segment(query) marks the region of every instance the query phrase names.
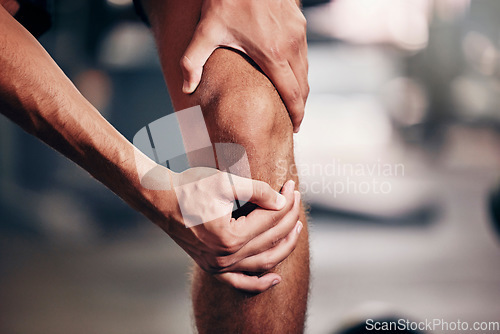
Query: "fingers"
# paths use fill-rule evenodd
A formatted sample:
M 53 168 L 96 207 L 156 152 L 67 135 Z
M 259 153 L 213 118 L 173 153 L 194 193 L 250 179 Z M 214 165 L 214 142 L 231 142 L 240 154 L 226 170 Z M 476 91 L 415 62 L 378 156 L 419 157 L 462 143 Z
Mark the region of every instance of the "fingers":
M 261 277 L 244 275 L 242 272 L 263 272 L 271 269 L 288 257 L 295 248 L 303 225 L 300 221 L 297 221 L 299 212 L 295 212 L 290 211 L 283 220 L 287 219 L 286 223 L 293 222 L 293 228 L 283 240 L 282 238 L 278 245 L 259 254 L 248 257 L 241 261 L 224 269 L 226 272 L 214 275 L 218 280 L 235 288 L 241 290 L 251 293 L 259 293 L 264 291 L 277 284 L 281 281 L 281 277 L 275 273 L 269 273 Z M 299 207 L 300 199 L 298 192 L 294 192 L 296 206 Z M 267 240 L 267 245 L 272 245 L 276 244 L 272 240 Z
M 295 183 L 290 180 L 283 186 L 282 193 L 286 202 L 285 206 L 280 211 L 273 211 L 262 209 L 257 209 L 253 211 L 245 217 L 241 217 L 234 221 L 233 224 L 234 233 L 243 237 L 245 242 L 242 247 L 257 236 L 269 230 L 281 222 L 283 217 L 291 210 L 294 204 L 294 191 Z
M 294 230 L 298 221 L 300 212 L 300 193 L 297 191 L 294 192 L 294 201 L 292 209 L 284 216 L 276 226 L 262 233 L 250 241 L 237 252 L 224 260 L 226 267 L 228 267 L 247 258 L 271 249 L 278 245 L 282 239 L 293 234 Z M 283 248 L 283 245 L 278 246 Z M 246 271 L 253 271 L 249 269 Z
M 265 291 L 275 285 L 281 282 L 281 278 L 278 274 L 272 273 L 267 274 L 260 277 L 256 276 L 249 276 L 242 273 L 234 273 L 225 273 L 214 275 L 218 280 L 235 288 L 241 290 L 251 293 L 260 293 Z
M 243 259 L 265 251 L 275 246 L 279 241 L 287 236 L 293 228 L 298 220 L 300 208 L 300 192 L 294 191 L 295 183 L 289 180 L 283 187 L 282 192 L 286 202 L 285 206 L 282 210 L 274 211 L 258 208 L 253 211 L 248 215 L 235 219 L 230 219 L 230 228 L 221 229 L 229 219 L 218 220 L 195 227 L 194 229 L 203 230 L 209 234 L 204 236 L 204 242 L 217 245 L 215 256 L 208 261 L 205 267 L 203 263 L 199 265 L 210 273 L 217 273 Z
M 295 248 L 297 244 L 299 235 L 302 229 L 303 225 L 299 220 L 295 225 L 295 227 L 286 238 L 282 239 L 277 246 L 259 254 L 247 258 L 225 269 L 225 271 L 235 271 L 258 272 L 264 272 L 270 270 L 287 258 Z
M 304 115 L 304 110 L 305 104 L 299 83 L 289 63 L 286 59 L 274 59 L 270 58 L 264 62 L 256 60 L 257 64 L 261 67 L 264 72 L 269 78 L 276 88 L 280 95 L 288 111 L 294 128 L 294 132 L 298 131 Z
M 284 196 L 272 189 L 270 185 L 263 181 L 253 180 L 232 176 L 234 190 L 239 200 L 246 201 L 253 203 L 264 209 L 273 210 L 282 210 L 286 204 L 286 199 Z
M 303 120 L 305 104 L 309 93 L 308 74 L 307 47 L 307 40 L 305 35 L 301 38 L 295 39 L 290 42 L 290 57 L 288 57 L 288 62 L 293 73 L 297 81 L 299 87 L 303 105 L 301 114 L 293 115 L 287 104 L 285 103 L 289 111 L 294 129 L 294 132 L 298 132 L 302 121 Z M 281 91 L 278 88 L 278 92 L 282 95 Z
M 305 103 L 309 94 L 308 73 L 307 48 L 307 47 L 303 48 L 299 48 L 296 53 L 296 56 L 289 60 L 290 66 L 294 74 L 297 79 L 300 89 L 302 98 Z M 306 43 L 304 40 L 304 46 Z M 298 125 L 300 128 L 300 123 Z
M 200 82 L 204 65 L 217 46 L 215 40 L 212 36 L 216 36 L 214 34 L 213 27 L 208 28 L 205 24 L 199 24 L 196 29 L 192 39 L 185 52 L 180 62 L 184 80 L 182 89 L 184 93 L 189 94 L 193 93 L 196 89 Z

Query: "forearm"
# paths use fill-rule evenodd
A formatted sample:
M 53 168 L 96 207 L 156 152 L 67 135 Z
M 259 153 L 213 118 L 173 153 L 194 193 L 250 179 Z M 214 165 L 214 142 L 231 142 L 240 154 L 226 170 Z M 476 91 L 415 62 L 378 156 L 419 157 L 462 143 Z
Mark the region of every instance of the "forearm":
M 31 134 L 37 137 L 78 164 L 135 208 L 143 212 L 154 214 L 148 199 L 149 194 L 140 186 L 136 162 L 145 169 L 151 168 L 155 164 L 142 154 L 134 153 L 134 146 L 129 142 L 101 116 L 99 112 L 85 99 L 38 42 L 0 6 L 0 112 Z

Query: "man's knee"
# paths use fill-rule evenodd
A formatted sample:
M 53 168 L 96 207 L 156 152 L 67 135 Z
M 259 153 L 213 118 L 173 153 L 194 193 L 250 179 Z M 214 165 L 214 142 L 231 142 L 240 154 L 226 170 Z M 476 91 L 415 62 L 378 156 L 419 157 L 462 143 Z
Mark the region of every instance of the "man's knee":
M 214 52 L 205 66 L 202 81 L 199 88 L 198 99 L 204 114 L 211 135 L 218 141 L 235 142 L 244 146 L 250 156 L 259 156 L 271 149 L 284 151 L 291 148 L 292 136 L 292 126 L 287 111 L 274 87 L 264 75 L 258 71 L 241 55 L 229 50 L 219 49 Z

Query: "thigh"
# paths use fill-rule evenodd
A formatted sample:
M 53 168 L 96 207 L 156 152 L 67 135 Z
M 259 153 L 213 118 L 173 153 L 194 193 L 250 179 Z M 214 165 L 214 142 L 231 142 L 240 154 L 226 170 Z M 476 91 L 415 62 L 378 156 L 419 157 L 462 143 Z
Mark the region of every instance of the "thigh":
M 172 102 L 175 110 L 179 110 L 196 105 L 196 98 L 192 95 L 187 95 L 182 92 L 183 77 L 181 69 L 179 65 L 181 58 L 190 42 L 200 18 L 202 0 L 172 0 L 168 1 L 160 0 L 143 0 L 143 4 L 148 15 L 152 31 L 156 41 L 158 52 L 162 68 Z

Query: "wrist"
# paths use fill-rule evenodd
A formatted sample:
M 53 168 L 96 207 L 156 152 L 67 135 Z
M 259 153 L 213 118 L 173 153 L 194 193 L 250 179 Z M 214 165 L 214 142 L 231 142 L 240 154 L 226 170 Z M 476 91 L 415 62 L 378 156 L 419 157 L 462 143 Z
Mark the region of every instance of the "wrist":
M 140 195 L 136 197 L 140 200 L 135 202 L 140 206 L 134 208 L 145 216 L 168 234 L 171 235 L 174 226 L 181 222 L 182 222 L 182 217 L 175 192 L 173 189 L 169 190 L 152 190 L 141 187 Z M 132 203 L 131 206 L 135 206 Z
M 168 233 L 171 223 L 180 219 L 180 210 L 178 205 L 174 187 L 180 174 L 174 172 L 163 166 L 156 163 L 146 156 L 134 146 L 135 174 L 135 178 L 130 182 L 137 182 L 133 188 L 135 189 L 132 195 L 134 196 L 133 202 L 138 204 L 138 207 L 131 205 L 157 225 L 163 229 Z

